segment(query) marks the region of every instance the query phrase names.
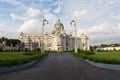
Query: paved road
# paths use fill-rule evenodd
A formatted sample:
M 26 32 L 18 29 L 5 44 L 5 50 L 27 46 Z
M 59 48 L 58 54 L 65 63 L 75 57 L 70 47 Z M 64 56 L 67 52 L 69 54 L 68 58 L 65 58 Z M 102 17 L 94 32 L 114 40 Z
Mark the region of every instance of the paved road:
M 0 74 L 0 80 L 120 80 L 120 71 L 116 71 L 103 69 L 95 67 L 85 62 L 85 61 L 75 57 L 71 55 L 66 53 L 67 54 L 59 53 L 51 53 L 49 56 L 39 61 L 39 62 L 27 69 L 22 70 L 14 72 L 4 73 L 6 74 Z

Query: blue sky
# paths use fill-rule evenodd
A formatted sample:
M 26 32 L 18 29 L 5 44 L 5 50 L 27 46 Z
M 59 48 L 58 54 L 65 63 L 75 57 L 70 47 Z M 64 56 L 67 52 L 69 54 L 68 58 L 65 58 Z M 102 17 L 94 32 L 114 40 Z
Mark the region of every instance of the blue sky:
M 74 27 L 69 24 L 72 19 L 76 16 L 77 18 L 77 35 L 79 36 L 83 33 L 89 36 L 91 45 L 92 44 L 111 43 L 120 43 L 120 1 L 118 0 L 0 0 L 0 37 L 4 36 L 10 38 L 18 38 L 18 34 L 19 36 L 20 32 L 29 33 L 41 33 L 41 24 L 42 16 L 45 16 L 46 19 L 48 19 L 50 24 L 45 26 L 45 32 L 51 32 L 54 25 L 55 21 L 59 18 L 64 25 L 65 29 L 65 30 L 67 33 L 72 32 L 74 36 Z

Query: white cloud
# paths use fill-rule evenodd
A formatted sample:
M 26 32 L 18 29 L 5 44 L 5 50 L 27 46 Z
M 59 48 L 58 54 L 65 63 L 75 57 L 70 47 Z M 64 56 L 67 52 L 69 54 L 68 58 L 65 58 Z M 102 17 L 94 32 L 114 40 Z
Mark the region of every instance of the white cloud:
M 28 20 L 32 18 L 34 18 L 40 15 L 41 11 L 40 13 L 40 10 L 33 8 L 28 8 L 28 10 L 22 15 L 17 15 L 13 13 L 10 13 L 11 18 L 14 20 L 18 19 L 19 20 Z
M 7 27 L 4 23 L 0 23 L 0 37 L 6 37 L 10 38 L 13 37 L 11 38 L 15 37 L 13 38 L 17 37 L 16 33 L 18 32 L 14 29 L 16 28 L 11 27 Z
M 1 0 L 1 2 L 6 2 L 15 6 L 22 9 L 25 8 L 27 7 L 24 5 L 25 4 L 20 1 L 16 0 Z
M 1 17 L 5 15 L 0 14 L 0 18 Z
M 73 19 L 75 17 L 79 18 L 79 17 L 84 15 L 87 14 L 87 10 L 77 10 L 73 12 Z
M 18 18 L 14 13 L 10 13 L 11 18 L 14 20 L 16 20 Z
M 58 14 L 62 12 L 63 5 L 63 1 L 61 0 L 59 0 L 55 2 L 51 5 L 57 6 L 55 10 L 52 11 L 57 14 Z
M 113 4 L 118 3 L 116 2 L 120 0 L 106 0 L 106 3 L 111 4 Z
M 104 22 L 106 23 L 104 23 L 97 25 L 94 26 L 86 29 L 81 29 L 83 28 L 79 29 L 81 28 L 78 29 L 78 34 L 85 33 L 89 35 L 92 40 L 102 40 L 107 39 L 118 38 L 119 35 L 120 37 L 119 28 L 120 30 L 120 25 L 119 25 L 115 27 L 111 26 L 110 23 Z
M 52 23 L 55 23 L 58 18 L 56 18 L 58 17 L 51 13 L 47 14 L 44 15 L 47 20 Z
M 43 2 L 45 0 L 38 0 L 39 2 Z
M 25 23 L 22 24 L 18 30 L 18 32 L 32 33 L 40 32 L 41 28 L 40 24 L 41 26 L 41 24 L 39 20 L 35 19 L 32 19 L 28 20 L 23 22 Z
M 62 8 L 59 6 L 58 5 L 57 10 L 56 8 L 53 12 L 57 14 L 60 13 Z
M 118 19 L 119 20 L 120 19 L 120 15 L 111 15 L 110 18 L 113 19 Z
M 8 14 L 10 15 L 10 17 L 14 20 L 19 19 L 20 20 L 24 20 L 22 16 L 20 17 L 17 15 L 13 13 Z
M 26 12 L 29 17 L 36 17 L 40 14 L 40 10 L 38 10 L 34 8 L 28 8 L 27 12 Z
M 45 9 L 43 10 L 43 14 L 48 14 L 51 10 L 51 8 L 47 9 Z
M 21 20 L 29 20 L 27 19 L 31 18 L 26 15 L 19 16 L 13 13 L 10 13 L 10 17 L 14 20 L 18 20 L 16 19 Z
M 24 22 L 20 27 L 18 30 L 19 34 L 20 32 L 31 33 L 40 33 L 41 32 L 41 28 L 42 24 L 41 23 L 38 19 L 33 18 L 25 21 Z M 52 32 L 50 31 L 52 27 L 53 29 L 53 25 L 57 19 L 58 18 L 54 15 L 50 13 L 48 14 L 46 14 L 45 17 L 49 22 L 49 23 L 50 24 L 44 26 L 45 30 L 45 32 Z M 50 27 L 47 26 L 49 25 Z

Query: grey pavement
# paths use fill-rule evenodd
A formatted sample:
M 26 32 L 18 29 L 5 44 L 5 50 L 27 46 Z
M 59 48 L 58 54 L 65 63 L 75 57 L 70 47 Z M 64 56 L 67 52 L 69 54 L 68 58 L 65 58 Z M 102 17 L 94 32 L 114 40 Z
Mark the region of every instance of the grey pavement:
M 68 53 L 50 53 L 48 57 L 46 57 L 38 62 L 32 66 L 26 69 L 21 70 L 7 73 L 1 74 L 0 75 L 0 80 L 120 80 L 120 71 L 109 70 L 100 68 L 93 66 L 86 62 L 84 60 L 73 56 Z

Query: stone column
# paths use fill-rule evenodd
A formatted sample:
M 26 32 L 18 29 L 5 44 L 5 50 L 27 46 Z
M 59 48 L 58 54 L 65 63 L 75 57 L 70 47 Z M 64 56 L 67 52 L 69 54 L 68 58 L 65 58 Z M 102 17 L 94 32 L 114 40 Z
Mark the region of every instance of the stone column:
M 90 50 L 89 39 L 87 39 L 87 50 Z
M 64 44 L 63 42 L 64 47 L 63 47 L 65 51 L 66 49 L 66 37 L 64 37 Z

